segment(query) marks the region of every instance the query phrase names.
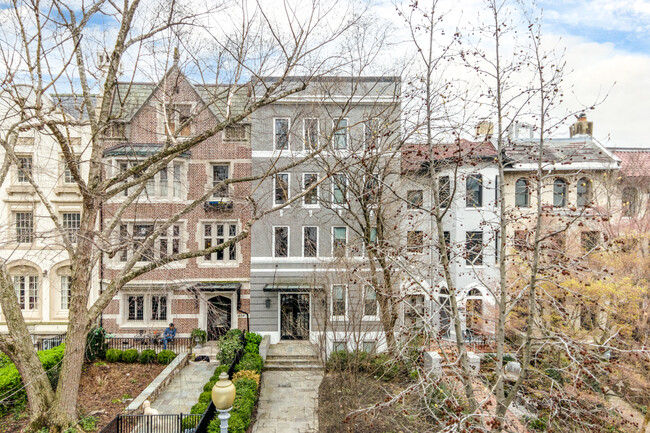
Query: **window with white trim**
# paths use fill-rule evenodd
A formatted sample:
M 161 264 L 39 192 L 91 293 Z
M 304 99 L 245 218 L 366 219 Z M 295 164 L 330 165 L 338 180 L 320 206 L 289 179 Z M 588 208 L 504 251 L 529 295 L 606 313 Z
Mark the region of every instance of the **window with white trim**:
M 274 257 L 289 257 L 289 227 L 285 226 L 281 227 L 275 227 L 273 235 L 274 239 L 273 241 Z
M 228 179 L 229 179 L 230 168 L 229 164 L 212 164 L 212 188 L 218 187 L 213 192 L 213 197 L 230 197 L 229 189 L 229 185 L 225 184 L 217 187 L 219 183 Z
M 333 227 L 332 230 L 333 239 L 332 243 L 333 257 L 345 257 L 347 254 L 347 227 Z
M 274 150 L 289 150 L 289 118 L 278 118 L 274 120 Z
M 363 314 L 364 318 L 373 318 L 378 316 L 378 308 L 377 295 L 375 290 L 372 285 L 364 285 L 364 309 Z
M 482 175 L 478 174 L 469 175 L 466 179 L 466 207 L 482 207 L 483 201 L 483 194 Z
M 333 126 L 334 129 L 333 134 L 333 144 L 335 149 L 348 149 L 348 119 L 343 118 L 334 121 Z
M 378 119 L 369 119 L 364 122 L 364 149 L 371 149 L 379 147 L 380 143 L 380 123 Z
M 346 317 L 347 311 L 347 287 L 344 285 L 333 285 L 332 288 L 331 315 L 333 319 L 342 319 Z
M 129 295 L 127 297 L 128 313 L 127 320 L 132 321 L 143 321 L 144 317 L 144 295 Z
M 33 159 L 32 155 L 17 155 L 18 163 L 16 174 L 16 179 L 18 183 L 29 183 L 29 177 L 33 177 Z
M 208 249 L 222 244 L 237 236 L 238 232 L 237 227 L 237 222 L 223 222 L 219 221 L 217 222 L 203 223 L 203 248 Z M 237 243 L 235 242 L 230 246 L 204 256 L 204 261 L 214 263 L 237 262 Z
M 287 202 L 289 198 L 289 173 L 278 173 L 274 178 L 274 204 L 279 205 L 283 204 Z
M 156 173 L 146 181 L 145 187 L 143 195 L 149 198 L 170 198 L 170 191 L 173 198 L 181 198 L 182 190 L 182 176 L 183 164 L 180 162 L 175 162 L 168 166 L 164 166 Z M 124 173 L 130 168 L 136 165 L 139 162 L 127 161 L 117 161 L 117 165 L 120 173 Z M 123 196 L 129 196 L 129 189 L 127 188 L 122 193 Z M 137 179 L 139 176 L 137 175 L 132 178 L 125 179 L 124 183 L 130 182 L 133 178 Z
M 72 281 L 70 275 L 61 275 L 60 278 L 60 287 L 61 295 L 60 302 L 61 310 L 68 310 L 69 308 L 71 296 L 71 287 Z
M 335 174 L 332 178 L 332 204 L 340 206 L 346 204 L 347 200 L 347 178 L 345 174 L 339 174 Z
M 32 243 L 34 240 L 34 229 L 33 212 L 15 212 L 14 217 L 16 232 L 16 243 Z
M 151 317 L 150 315 L 152 321 L 167 321 L 167 295 L 152 295 L 151 298 Z
M 39 290 L 39 276 L 34 275 L 13 276 L 14 287 L 15 293 L 21 310 L 26 311 L 38 310 Z
M 318 227 L 314 226 L 307 227 L 303 227 L 303 257 L 317 257 L 318 251 Z
M 74 184 L 76 183 L 71 171 L 68 163 L 64 157 L 62 161 L 63 173 L 63 183 L 66 184 Z M 77 170 L 79 169 L 79 165 L 80 163 L 78 157 L 72 164 L 76 166 Z
M 466 263 L 468 266 L 473 265 L 483 265 L 483 231 L 471 231 L 466 233 Z
M 319 143 L 319 119 L 315 118 L 305 118 L 303 130 L 304 130 L 304 147 L 306 151 L 312 150 L 317 148 Z
M 191 118 L 192 104 L 172 104 L 171 107 L 167 106 L 168 114 L 168 119 L 169 131 L 171 135 L 176 135 L 180 137 L 188 137 L 192 134 L 191 122 L 189 122 Z M 176 130 L 181 127 L 180 131 Z
M 317 185 L 310 191 L 305 194 L 303 198 L 303 204 L 306 206 L 315 207 L 319 205 L 318 199 L 319 197 L 319 186 Z M 315 173 L 303 173 L 303 190 L 307 190 L 318 181 L 318 175 Z
M 67 212 L 62 214 L 62 227 L 65 235 L 71 243 L 76 243 L 77 241 L 80 230 L 80 212 Z
M 154 232 L 156 226 L 152 223 L 122 223 L 119 228 L 119 240 L 121 248 L 118 256 L 121 262 L 126 262 L 136 249 L 145 242 L 148 237 Z M 174 224 L 161 233 L 155 241 L 143 251 L 142 256 L 139 260 L 143 262 L 163 258 L 171 255 L 175 255 L 181 252 L 181 223 Z

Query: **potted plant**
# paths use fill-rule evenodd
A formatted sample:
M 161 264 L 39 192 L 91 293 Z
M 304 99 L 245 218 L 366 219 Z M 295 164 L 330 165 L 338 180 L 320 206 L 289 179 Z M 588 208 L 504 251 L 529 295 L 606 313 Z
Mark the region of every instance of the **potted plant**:
M 207 340 L 207 332 L 201 329 L 197 328 L 196 328 L 191 331 L 191 339 L 195 344 L 195 348 L 200 349 Z

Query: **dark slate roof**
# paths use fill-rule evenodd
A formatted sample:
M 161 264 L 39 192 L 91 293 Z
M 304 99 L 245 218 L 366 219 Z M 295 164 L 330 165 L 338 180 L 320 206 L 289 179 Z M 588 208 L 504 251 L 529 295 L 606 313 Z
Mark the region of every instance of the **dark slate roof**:
M 162 143 L 123 143 L 104 150 L 103 156 L 106 157 L 122 156 L 147 157 L 156 154 L 163 148 L 164 144 Z M 188 159 L 191 155 L 191 151 L 185 151 L 178 156 Z
M 650 149 L 636 148 L 630 148 L 616 149 L 608 149 L 613 152 L 621 161 L 621 171 L 624 176 L 631 177 L 646 178 L 650 177 Z
M 464 139 L 460 139 L 453 143 L 443 143 L 434 145 L 432 150 L 434 159 L 442 163 L 445 162 L 455 164 L 459 164 L 475 162 L 478 159 L 484 159 L 492 160 L 498 155 L 492 143 L 487 141 L 475 142 Z M 428 171 L 429 163 L 429 146 L 426 144 L 417 144 L 407 143 L 402 148 L 402 160 L 401 164 L 403 172 L 424 171 Z
M 545 169 L 565 170 L 584 169 L 610 169 L 617 168 L 620 162 L 614 155 L 590 136 L 586 135 L 579 136 L 547 139 L 544 143 L 542 161 Z M 505 152 L 509 167 L 513 169 L 535 169 L 538 163 L 538 153 L 539 140 L 533 139 L 515 139 L 505 144 Z

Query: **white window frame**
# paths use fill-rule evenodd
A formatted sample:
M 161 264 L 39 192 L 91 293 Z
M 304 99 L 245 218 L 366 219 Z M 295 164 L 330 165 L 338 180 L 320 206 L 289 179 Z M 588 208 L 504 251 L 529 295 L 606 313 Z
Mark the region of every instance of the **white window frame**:
M 291 233 L 290 226 L 284 225 L 272 226 L 272 257 L 277 258 L 287 258 L 291 257 L 290 250 L 290 241 Z M 284 256 L 276 256 L 276 228 L 287 228 L 287 255 L 283 257 Z
M 241 230 L 239 221 L 235 220 L 202 220 L 198 223 L 199 229 L 199 237 L 198 244 L 200 249 L 205 249 L 205 225 L 211 225 L 211 248 L 221 243 L 217 243 L 217 238 L 223 238 L 223 243 L 239 235 Z M 230 247 L 222 250 L 223 258 L 222 260 L 217 259 L 217 251 L 210 254 L 211 257 L 208 261 L 205 256 L 201 256 L 201 264 L 212 266 L 220 266 L 237 264 L 241 262 L 241 254 L 239 242 L 234 244 L 235 252 L 235 259 L 230 258 Z M 224 225 L 224 233 L 221 237 L 217 235 L 217 225 Z M 230 228 L 233 224 L 236 228 L 236 235 L 230 235 Z
M 362 321 L 375 321 L 379 320 L 379 303 L 377 299 L 376 290 L 371 284 L 363 284 L 362 287 L 362 297 L 363 303 L 362 301 L 363 308 Z M 371 287 L 375 292 L 376 315 L 365 315 L 366 297 L 367 296 L 366 289 Z
M 307 117 L 303 119 L 303 149 L 307 152 L 312 151 L 319 146 L 320 138 L 320 119 L 316 117 Z M 307 145 L 307 136 L 308 138 L 307 129 L 307 121 L 316 121 L 316 143 L 311 143 L 311 147 Z
M 209 166 L 210 170 L 209 176 L 210 182 L 208 186 L 208 190 L 213 189 L 215 184 L 214 171 L 214 167 L 219 166 L 228 166 L 228 177 L 225 179 L 227 180 L 232 178 L 233 164 L 229 161 L 224 161 L 222 162 L 218 161 L 216 162 L 211 162 Z M 227 191 L 226 195 L 218 195 L 216 191 L 212 194 L 212 198 L 231 198 L 232 194 L 231 184 L 227 184 L 225 190 Z
M 178 221 L 167 228 L 167 233 L 159 235 L 152 246 L 153 257 L 152 261 L 161 258 L 160 241 L 163 239 L 167 241 L 167 246 L 168 256 L 184 252 L 185 236 L 182 234 L 186 232 L 184 221 Z M 123 248 L 114 256 L 117 263 L 123 263 L 129 260 L 133 253 L 134 226 L 139 225 L 154 225 L 153 231 L 157 231 L 156 222 L 149 220 L 143 220 L 141 221 L 123 221 L 116 227 L 116 234 L 118 237 L 118 244 L 122 242 L 121 235 L 121 226 L 126 225 L 127 242 L 131 245 L 126 249 L 126 256 Z M 178 252 L 174 253 L 174 240 L 178 239 Z M 174 227 L 179 226 L 178 236 L 174 236 Z M 152 262 L 139 260 L 137 264 L 145 264 Z
M 33 274 L 16 275 L 12 275 L 12 282 L 17 301 L 21 311 L 30 312 L 35 312 L 39 311 L 42 302 L 41 295 L 41 279 L 37 273 L 31 273 Z M 22 284 L 24 284 L 22 289 L 24 292 L 23 296 L 24 302 L 23 306 L 20 305 L 20 298 L 16 288 L 17 279 L 23 278 Z M 32 288 L 30 287 L 32 283 L 30 279 L 35 278 L 35 304 L 33 308 L 31 308 L 29 299 L 31 295 Z
M 12 225 L 11 232 L 12 230 L 11 242 L 20 245 L 33 245 L 36 239 L 36 221 L 34 217 L 34 210 L 17 210 L 12 213 Z M 18 214 L 31 214 L 31 242 L 19 242 L 19 239 L 17 221 Z
M 67 237 L 71 243 L 76 244 L 80 232 L 81 224 L 81 211 L 65 211 L 61 212 L 60 219 L 61 223 L 61 227 L 63 231 L 62 235 Z M 65 225 L 66 220 L 64 217 L 65 215 L 69 215 L 71 214 L 75 214 L 79 216 L 79 227 L 75 229 L 73 238 L 69 237 L 70 232 L 69 228 L 66 228 Z
M 26 158 L 30 158 L 31 160 L 29 174 L 32 179 L 34 179 L 34 153 L 17 153 L 16 156 L 17 159 Z M 21 169 L 16 163 L 14 166 L 15 171 L 14 182 L 15 185 L 30 185 L 29 181 L 26 177 L 25 180 L 19 180 L 19 176 L 21 175 Z
M 332 284 L 330 287 L 330 317 L 332 321 L 343 321 L 347 320 L 348 316 L 348 310 L 349 304 L 348 293 L 349 287 L 345 284 Z M 343 300 L 345 304 L 344 309 L 344 315 L 334 315 L 334 312 L 333 308 L 334 304 L 334 287 L 342 287 L 344 291 L 343 292 Z
M 193 118 L 196 104 L 190 101 L 181 101 L 170 104 L 166 104 L 167 106 L 166 110 L 163 110 L 163 114 L 172 114 L 174 119 L 169 121 L 174 123 L 174 131 L 169 131 L 171 136 L 176 136 L 176 139 L 181 140 L 186 140 L 192 137 L 195 133 L 195 124 L 196 118 Z M 178 126 L 180 126 L 180 110 L 175 108 L 177 106 L 189 106 L 189 113 L 190 123 L 186 127 L 190 129 L 188 135 L 182 135 L 181 131 L 177 131 Z M 167 131 L 165 125 L 167 119 L 163 118 L 163 135 L 167 135 Z
M 332 148 L 337 151 L 344 151 L 350 149 L 350 131 L 349 120 L 346 116 L 342 118 L 332 120 Z M 338 147 L 336 143 L 337 132 L 344 127 L 338 127 L 338 122 L 345 122 L 345 137 L 346 143 L 345 141 L 346 146 L 343 148 Z
M 378 118 L 371 118 L 367 119 L 363 122 L 364 126 L 363 145 L 364 150 L 368 150 L 369 148 L 368 144 L 367 137 L 368 130 L 373 123 L 379 126 L 380 122 Z M 378 149 L 381 145 L 381 136 L 377 135 L 374 139 L 375 143 L 375 148 Z
M 302 257 L 310 259 L 317 258 L 320 256 L 320 244 L 319 240 L 320 236 L 320 227 L 318 226 L 303 226 L 302 229 L 303 238 L 302 245 Z M 305 256 L 305 232 L 308 227 L 317 229 L 316 230 L 316 253 L 315 257 Z
M 290 135 L 291 127 L 291 119 L 288 117 L 273 117 L 273 151 L 291 151 L 291 133 Z M 277 148 L 277 144 L 276 140 L 277 136 L 276 123 L 277 120 L 287 120 L 287 142 L 286 149 Z
M 171 292 L 165 291 L 156 291 L 150 292 L 133 292 L 129 291 L 125 292 L 121 298 L 121 303 L 123 304 L 122 313 L 122 324 L 128 327 L 133 327 L 140 328 L 144 326 L 157 326 L 161 327 L 173 320 L 171 309 L 172 299 Z M 152 302 L 154 296 L 166 296 L 166 319 L 155 320 L 151 319 L 152 313 Z M 139 297 L 143 297 L 143 320 L 132 319 L 134 320 L 129 319 L 129 302 L 128 300 L 130 296 Z
M 320 208 L 320 185 L 317 185 L 314 190 L 316 195 L 316 204 L 309 204 L 305 203 L 306 195 L 302 196 L 302 207 L 310 209 Z M 311 172 L 302 173 L 302 186 L 301 184 L 302 191 L 305 191 L 306 187 L 305 177 L 308 175 L 312 175 L 315 176 L 315 182 L 318 183 L 318 173 Z
M 71 275 L 59 275 L 60 293 L 60 307 L 61 311 L 68 311 L 71 298 Z M 67 279 L 67 282 L 64 286 L 64 279 Z
M 332 198 L 331 203 L 332 208 L 344 208 L 348 202 L 348 198 L 349 180 L 347 174 L 343 173 L 333 173 L 333 178 L 337 176 L 342 176 L 345 180 L 345 189 L 343 192 L 343 203 L 335 203 L 335 191 L 337 184 L 335 180 L 332 181 L 331 194 Z
M 291 205 L 284 205 L 289 202 L 291 198 L 291 177 L 290 173 L 286 172 L 281 172 L 273 176 L 273 202 L 274 206 L 278 206 L 283 205 L 286 207 L 290 207 Z M 276 203 L 277 196 L 276 198 L 277 186 L 277 180 L 280 175 L 287 175 L 287 195 L 285 203 Z
M 187 178 L 185 169 L 186 165 L 182 160 L 172 160 L 166 167 L 166 195 L 161 195 L 162 169 L 155 173 L 151 178 L 147 180 L 148 185 L 143 189 L 140 197 L 154 202 L 183 199 L 185 194 L 185 189 L 183 185 L 183 179 Z M 122 172 L 123 168 L 127 170 L 141 162 L 140 160 L 132 160 L 120 158 L 115 158 L 113 166 L 115 169 L 115 176 Z M 138 186 L 134 186 L 129 189 L 125 189 L 119 196 L 122 199 L 129 196 L 129 190 L 135 190 Z M 176 183 L 175 171 L 177 166 L 179 167 L 179 176 L 178 183 Z M 129 177 L 124 182 L 130 182 L 134 177 Z
M 349 243 L 349 234 L 348 227 L 346 226 L 332 226 L 331 231 L 331 238 L 332 242 L 331 247 L 331 256 L 334 258 L 338 258 L 335 254 L 336 247 L 335 246 L 335 237 L 334 233 L 336 228 L 344 228 L 345 230 L 345 254 L 339 257 L 348 257 Z

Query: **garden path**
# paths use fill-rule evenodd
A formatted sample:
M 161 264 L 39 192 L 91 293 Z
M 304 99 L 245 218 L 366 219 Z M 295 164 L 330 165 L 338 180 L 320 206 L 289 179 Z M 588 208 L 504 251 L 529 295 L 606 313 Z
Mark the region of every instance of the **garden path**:
M 159 395 L 151 405 L 152 408 L 158 410 L 159 414 L 189 413 L 192 406 L 197 402 L 204 385 L 212 376 L 216 367 L 216 363 L 198 362 L 189 362 Z

